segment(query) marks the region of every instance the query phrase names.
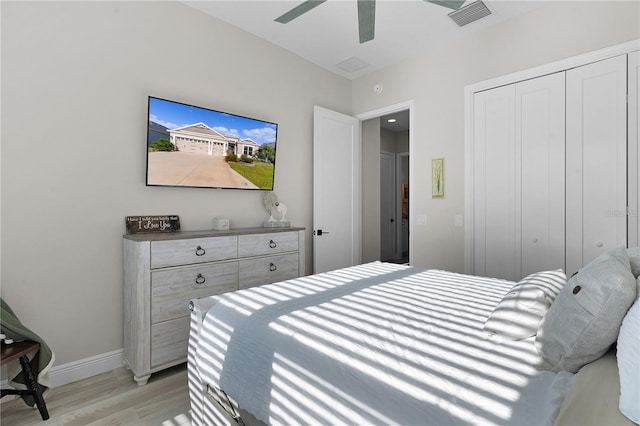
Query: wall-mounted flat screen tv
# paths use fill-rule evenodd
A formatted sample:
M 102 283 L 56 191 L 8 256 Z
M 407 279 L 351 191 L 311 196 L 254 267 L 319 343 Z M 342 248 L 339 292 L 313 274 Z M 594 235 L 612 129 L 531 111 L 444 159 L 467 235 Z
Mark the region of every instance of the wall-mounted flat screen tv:
M 147 162 L 146 186 L 159 186 L 273 190 L 276 152 L 277 124 L 270 122 L 149 96 L 148 103 Z

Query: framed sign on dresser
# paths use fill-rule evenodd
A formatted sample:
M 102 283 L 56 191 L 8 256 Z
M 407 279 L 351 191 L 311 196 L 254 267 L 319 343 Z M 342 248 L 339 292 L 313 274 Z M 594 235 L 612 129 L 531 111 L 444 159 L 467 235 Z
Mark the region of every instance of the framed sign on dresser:
M 247 228 L 222 231 L 189 231 L 155 234 L 131 234 L 123 236 L 124 272 L 124 359 L 139 386 L 146 384 L 151 374 L 186 361 L 189 331 L 189 300 L 298 277 L 305 274 L 305 229 L 296 227 L 283 228 Z

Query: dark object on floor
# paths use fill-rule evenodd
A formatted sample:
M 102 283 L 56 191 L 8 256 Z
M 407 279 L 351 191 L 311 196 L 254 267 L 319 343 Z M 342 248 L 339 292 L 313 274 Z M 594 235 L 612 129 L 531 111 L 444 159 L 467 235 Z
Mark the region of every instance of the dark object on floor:
M 43 420 L 50 419 L 43 396 L 41 387 L 37 382 L 29 361 L 27 354 L 38 351 L 41 345 L 37 342 L 27 340 L 10 344 L 3 344 L 0 353 L 0 366 L 13 361 L 19 359 L 25 379 L 27 390 L 5 389 L 1 389 L 1 397 L 8 395 L 18 395 L 23 396 L 27 395 L 33 397 Z

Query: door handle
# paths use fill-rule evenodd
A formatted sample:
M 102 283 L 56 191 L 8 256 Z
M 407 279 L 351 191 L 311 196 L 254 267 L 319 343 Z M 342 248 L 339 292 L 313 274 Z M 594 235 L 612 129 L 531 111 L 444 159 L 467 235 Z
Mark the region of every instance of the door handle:
M 328 231 L 324 231 L 320 229 L 316 230 L 318 231 L 314 231 L 314 235 L 322 236 L 324 234 L 329 234 L 329 232 Z
M 392 223 L 396 222 L 395 221 L 395 219 L 391 218 L 390 221 Z

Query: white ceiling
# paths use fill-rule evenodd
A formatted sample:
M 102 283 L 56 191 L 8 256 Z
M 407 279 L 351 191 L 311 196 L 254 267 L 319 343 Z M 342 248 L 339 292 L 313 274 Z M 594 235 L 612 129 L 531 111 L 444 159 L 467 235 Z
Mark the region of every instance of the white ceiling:
M 452 10 L 421 0 L 377 0 L 375 16 L 375 39 L 359 45 L 358 32 L 357 6 L 355 0 L 329 0 L 285 25 L 273 20 L 303 2 L 303 0 L 235 0 L 231 1 L 213 0 L 180 0 L 185 4 L 220 19 L 294 53 L 321 67 L 349 79 L 357 78 L 431 49 L 460 37 L 467 36 L 477 31 L 544 5 L 545 1 L 538 0 L 532 1 L 518 0 L 484 1 L 493 14 L 460 28 L 448 15 Z M 345 61 L 350 64 L 359 63 L 365 67 L 351 72 L 336 66 Z M 466 5 L 474 1 L 467 0 Z

